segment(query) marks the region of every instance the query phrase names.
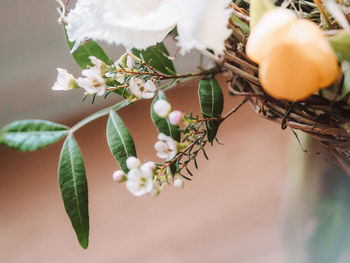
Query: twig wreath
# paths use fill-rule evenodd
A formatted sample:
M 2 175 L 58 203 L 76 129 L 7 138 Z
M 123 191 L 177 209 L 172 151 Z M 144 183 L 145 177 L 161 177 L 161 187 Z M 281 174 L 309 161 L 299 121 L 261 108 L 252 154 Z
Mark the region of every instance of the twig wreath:
M 109 147 L 120 167 L 112 176 L 115 181 L 126 184 L 127 189 L 135 196 L 150 195 L 156 198 L 168 184 L 181 189 L 185 180 L 190 180 L 193 175 L 188 166 L 192 162 L 197 169 L 197 155 L 202 154 L 207 158 L 205 147 L 217 141 L 216 135 L 221 123 L 239 109 L 243 104 L 248 103 L 258 115 L 280 124 L 283 129 L 288 128 L 305 132 L 317 140 L 334 155 L 341 167 L 350 175 L 350 15 L 350 2 L 329 0 L 276 0 L 235 0 L 143 0 L 77 0 L 74 8 L 68 11 L 68 1 L 57 0 L 60 16 L 58 22 L 62 24 L 72 55 L 82 70 L 81 77 L 76 78 L 65 69 L 58 68 L 58 77 L 52 89 L 66 91 L 76 89 L 84 89 L 83 101 L 90 98 L 93 104 L 96 97 L 118 96 L 121 100 L 116 104 L 95 113 L 70 127 L 43 120 L 21 120 L 10 123 L 1 129 L 0 144 L 22 151 L 38 150 L 65 138 L 60 157 L 58 173 L 59 183 L 65 207 L 81 246 L 87 249 L 89 240 L 88 192 L 83 158 L 74 136 L 75 131 L 102 116 L 109 115 L 106 134 Z M 154 146 L 157 156 L 164 162 L 142 161 L 137 156 L 132 136 L 116 112 L 141 99 L 153 99 L 150 114 L 159 134 Z M 178 83 L 199 76 L 198 96 L 202 117 L 172 109 L 164 92 Z M 199 72 L 177 74 L 171 56 L 162 42 L 166 36 L 174 38 L 182 55 L 195 48 L 216 63 L 212 68 L 201 68 Z M 229 91 L 232 95 L 242 97 L 241 104 L 233 106 L 231 111 L 223 114 L 223 92 L 214 75 L 225 71 L 230 74 Z M 112 61 L 96 41 L 125 46 L 127 51 L 116 61 Z

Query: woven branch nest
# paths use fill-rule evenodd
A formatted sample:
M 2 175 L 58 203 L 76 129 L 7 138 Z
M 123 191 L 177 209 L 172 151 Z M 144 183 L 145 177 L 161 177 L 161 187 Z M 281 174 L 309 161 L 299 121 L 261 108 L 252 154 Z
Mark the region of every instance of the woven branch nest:
M 290 102 L 276 99 L 268 95 L 261 87 L 258 77 L 258 66 L 249 60 L 243 51 L 245 46 L 240 43 L 236 43 L 233 39 L 229 39 L 226 46 L 225 54 L 223 60 L 217 61 L 232 74 L 229 87 L 231 93 L 235 95 L 245 97 L 255 112 L 262 117 L 269 120 L 280 124 L 283 129 L 290 127 L 296 136 L 294 130 L 299 130 L 306 133 L 315 139 L 335 157 L 339 164 L 347 173 L 350 177 L 350 105 L 345 101 L 337 101 L 325 98 L 319 95 L 313 95 L 304 101 L 296 102 Z

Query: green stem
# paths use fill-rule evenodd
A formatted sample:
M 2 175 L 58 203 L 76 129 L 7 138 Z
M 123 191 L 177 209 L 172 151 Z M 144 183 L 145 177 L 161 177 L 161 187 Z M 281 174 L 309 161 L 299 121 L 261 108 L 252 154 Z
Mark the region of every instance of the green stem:
M 93 114 L 82 120 L 76 124 L 69 130 L 69 134 L 72 134 L 79 129 L 89 123 L 101 117 L 108 115 L 110 110 L 116 111 L 123 108 L 128 105 L 132 104 L 132 102 L 126 99 L 114 105 L 101 110 Z

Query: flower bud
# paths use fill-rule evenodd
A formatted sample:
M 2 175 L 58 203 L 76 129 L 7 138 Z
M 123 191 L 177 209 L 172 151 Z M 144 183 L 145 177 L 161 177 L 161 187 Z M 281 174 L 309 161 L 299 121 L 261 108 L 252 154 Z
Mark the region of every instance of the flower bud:
M 159 99 L 161 100 L 158 100 L 154 103 L 153 108 L 155 112 L 158 116 L 162 118 L 166 118 L 169 114 L 171 111 L 171 105 L 165 100 Z
M 133 156 L 129 157 L 126 161 L 126 164 L 128 168 L 129 169 L 138 168 L 140 165 L 140 160 L 137 158 Z
M 169 122 L 173 125 L 179 125 L 182 119 L 182 114 L 181 112 L 176 110 L 177 111 L 172 111 L 168 116 Z
M 120 170 L 116 170 L 113 174 L 113 180 L 117 182 L 121 182 L 122 181 L 124 177 L 124 173 Z
M 154 187 L 150 193 L 150 196 L 153 197 L 157 197 L 159 195 L 160 191 L 157 189 L 155 188 Z
M 74 78 L 72 74 L 68 73 L 67 70 L 59 68 L 57 68 L 58 74 L 57 79 L 53 87 L 52 86 L 52 90 L 66 90 L 64 91 L 73 90 L 71 89 L 79 88 L 79 86 L 76 79 Z
M 174 182 L 174 186 L 178 189 L 183 189 L 184 185 L 184 181 L 181 179 L 176 179 Z
M 154 162 L 150 161 L 147 161 L 146 164 L 145 162 L 143 166 L 147 167 L 151 170 L 153 171 L 155 167 L 156 167 Z

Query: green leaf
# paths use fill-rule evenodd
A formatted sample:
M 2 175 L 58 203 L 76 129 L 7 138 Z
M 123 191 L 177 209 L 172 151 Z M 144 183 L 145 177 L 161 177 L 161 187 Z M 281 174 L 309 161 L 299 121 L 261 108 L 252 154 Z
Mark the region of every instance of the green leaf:
M 330 38 L 329 39 L 331 45 L 337 56 L 339 61 L 343 61 L 345 60 L 350 62 L 350 33 L 346 32 L 342 32 L 344 33 L 340 33 Z
M 148 64 L 155 69 L 160 72 L 169 75 L 175 75 L 176 71 L 174 66 L 172 60 L 169 59 L 169 53 L 163 43 L 159 43 L 155 45 L 148 48 L 144 50 L 132 49 L 132 53 L 138 57 L 142 59 Z
M 154 124 L 160 133 L 164 133 L 166 135 L 171 137 L 175 140 L 179 142 L 180 142 L 180 133 L 179 126 L 171 125 L 168 118 L 161 118 L 154 112 L 153 107 L 154 103 L 158 100 L 160 99 L 167 100 L 167 99 L 163 91 L 159 91 L 157 96 L 154 99 L 151 106 L 151 117 Z
M 202 113 L 204 118 L 220 118 L 223 110 L 223 105 L 224 101 L 223 98 L 223 94 L 220 85 L 214 77 L 209 76 L 201 80 L 199 84 L 198 95 Z M 211 120 L 206 122 L 206 124 L 208 141 L 212 143 L 215 139 L 220 122 L 221 121 Z
M 244 35 L 247 35 L 250 31 L 250 29 L 248 25 L 239 18 L 236 15 L 232 14 L 231 18 L 234 24 L 239 27 Z
M 4 126 L 0 133 L 0 143 L 12 148 L 22 151 L 32 151 L 36 150 L 41 149 L 51 144 L 56 142 L 60 139 L 68 134 L 68 127 L 48 121 L 42 120 L 19 120 L 21 121 L 16 121 Z
M 112 153 L 119 164 L 124 173 L 126 173 L 129 171 L 126 165 L 126 159 L 131 156 L 136 156 L 136 152 L 133 140 L 127 128 L 123 122 L 120 118 L 114 111 L 110 111 L 109 117 L 107 125 L 107 138 L 108 144 Z
M 92 40 L 89 40 L 83 44 L 80 45 L 72 54 L 78 65 L 83 69 L 87 68 L 89 66 L 93 66 L 89 58 L 89 56 L 94 56 L 99 59 L 101 60 L 108 65 L 110 65 L 111 61 L 99 44 Z M 66 29 L 64 27 L 64 30 L 66 38 L 67 43 L 70 49 L 72 49 L 74 45 L 74 42 L 70 42 L 67 35 Z
M 89 224 L 88 201 L 88 190 L 85 172 L 84 162 L 79 148 L 73 136 L 69 135 L 66 139 L 62 148 L 60 157 L 58 173 L 59 178 L 58 178 L 64 205 L 80 244 L 85 250 L 88 246 L 89 240 Z
M 341 98 L 345 97 L 350 91 L 350 33 L 346 32 L 344 32 L 336 35 L 330 38 L 329 39 L 331 45 L 336 54 L 339 61 L 341 62 L 342 68 L 344 75 L 344 82 L 342 90 L 340 97 Z
M 350 93 L 350 63 L 346 61 L 345 60 L 342 64 L 342 66 L 344 73 L 344 81 L 341 96 L 339 97 L 343 98 L 348 94 Z
M 250 19 L 251 17 L 250 24 L 250 29 L 252 30 L 256 25 L 259 21 L 262 16 L 267 12 L 275 7 L 272 1 L 270 0 L 250 0 Z

